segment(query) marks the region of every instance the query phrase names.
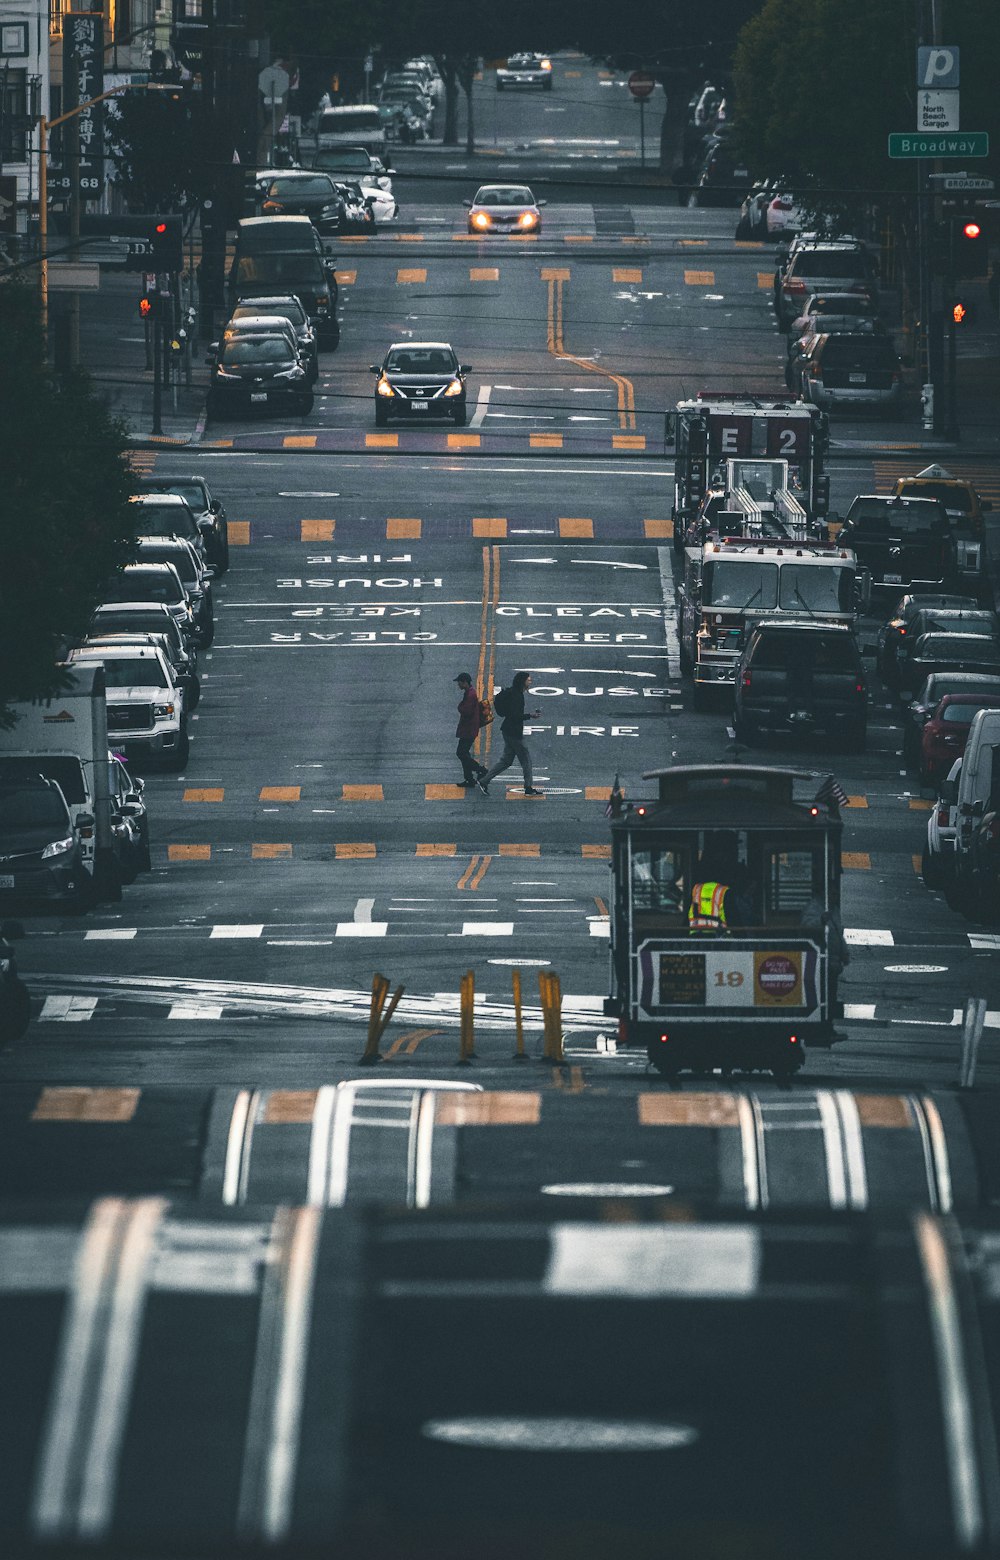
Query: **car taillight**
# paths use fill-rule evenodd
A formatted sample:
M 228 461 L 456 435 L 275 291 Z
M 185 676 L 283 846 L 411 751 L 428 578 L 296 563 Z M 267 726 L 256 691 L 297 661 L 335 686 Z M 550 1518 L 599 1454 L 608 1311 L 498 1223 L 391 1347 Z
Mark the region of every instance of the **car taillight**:
M 752 672 L 748 669 L 743 673 L 742 684 L 743 688 L 748 688 L 751 686 Z
M 797 278 L 787 278 L 783 285 L 786 292 L 803 293 L 807 290 L 805 281 Z
M 947 826 L 949 814 L 949 807 L 945 805 L 938 808 L 937 817 L 937 823 L 939 827 Z
M 855 688 L 855 692 L 857 696 L 864 696 L 865 688 L 863 681 L 857 681 Z

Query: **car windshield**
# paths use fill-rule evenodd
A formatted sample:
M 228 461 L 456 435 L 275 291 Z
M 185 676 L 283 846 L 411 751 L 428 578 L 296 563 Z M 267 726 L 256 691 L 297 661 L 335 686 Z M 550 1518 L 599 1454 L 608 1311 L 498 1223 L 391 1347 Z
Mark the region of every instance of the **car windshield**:
M 847 520 L 852 532 L 868 539 L 887 538 L 891 535 L 907 535 L 930 531 L 939 517 L 938 510 L 931 514 L 917 508 L 909 508 L 876 499 L 855 501 L 848 513 Z
M 169 684 L 159 660 L 151 656 L 147 658 L 116 658 L 103 661 L 107 689 L 121 689 L 136 686 L 166 688 Z M 86 657 L 87 663 L 92 664 L 98 657 Z
M 980 708 L 995 708 L 995 704 L 987 703 L 983 704 L 969 703 L 948 703 L 939 711 L 939 718 L 947 723 L 969 725 Z
M 120 614 L 98 610 L 92 621 L 92 626 L 97 633 L 108 634 L 118 632 L 146 632 L 164 634 L 176 646 L 176 626 L 169 614 L 137 613 Z
M 333 187 L 329 178 L 320 174 L 314 176 L 279 179 L 273 181 L 268 190 L 268 196 L 283 199 L 293 199 L 299 197 L 313 197 L 324 196 L 331 198 L 333 194 Z
M 873 302 L 865 296 L 854 297 L 849 294 L 836 294 L 831 296 L 814 295 L 807 303 L 807 312 L 828 315 L 848 315 L 866 317 L 872 316 L 875 311 Z
M 171 563 L 176 569 L 183 582 L 193 584 L 199 579 L 199 571 L 192 553 L 187 548 L 161 549 L 155 547 L 143 548 L 143 555 L 148 557 L 149 561 Z
M 33 754 L 24 756 L 5 757 L 0 763 L 0 786 L 32 780 L 40 775 L 57 783 L 67 802 L 72 805 L 82 804 L 88 799 L 82 762 L 76 755 L 63 755 Z
M 208 495 L 202 483 L 193 481 L 163 482 L 161 490 L 179 496 L 184 499 L 191 510 L 195 512 L 206 511 L 209 507 Z
M 389 354 L 385 366 L 388 372 L 409 373 L 446 373 L 453 372 L 456 366 L 456 360 L 453 353 L 445 349 L 413 349 L 400 350 Z
M 178 536 L 195 538 L 199 534 L 189 507 L 178 505 L 161 505 L 142 503 L 134 506 L 136 514 L 136 535 L 141 536 Z
M 706 605 L 744 609 L 752 605 L 766 611 L 777 607 L 778 591 L 778 566 L 774 563 L 761 563 L 749 560 L 713 560 L 706 564 L 704 598 Z
M 302 252 L 273 252 L 265 254 L 246 255 L 239 260 L 236 280 L 237 286 L 281 283 L 325 288 L 325 280 L 322 266 L 317 256 Z
M 221 360 L 226 366 L 293 364 L 295 355 L 286 341 L 278 336 L 268 337 L 256 337 L 234 338 L 224 344 Z
M 361 149 L 346 148 L 316 153 L 315 163 L 319 168 L 333 171 L 338 170 L 365 172 L 370 171 L 371 165 L 369 154 Z
M 40 787 L 36 790 L 5 792 L 0 796 L 0 826 L 5 832 L 17 828 L 50 826 L 65 833 L 72 827 L 65 806 L 55 792 Z
M 969 490 L 961 486 L 952 487 L 943 482 L 925 481 L 921 480 L 916 484 L 908 485 L 908 489 L 916 496 L 937 499 L 943 503 L 947 509 L 961 511 L 965 513 L 971 512 L 973 508 L 973 499 Z
M 864 257 L 856 251 L 842 251 L 838 250 L 820 251 L 802 250 L 794 258 L 789 272 L 798 277 L 832 277 L 849 279 L 862 278 L 867 274 Z
M 484 187 L 478 193 L 474 204 L 488 206 L 509 207 L 533 204 L 533 197 L 530 189 L 523 187 Z
M 184 600 L 184 592 L 179 580 L 170 574 L 144 570 L 140 568 L 123 574 L 111 582 L 106 594 L 109 601 L 128 601 L 135 600 L 160 602 L 165 604 L 176 603 Z
M 972 636 L 940 634 L 929 634 L 920 641 L 917 653 L 924 659 L 965 660 L 988 664 L 1000 664 L 1000 649 L 989 639 Z
M 376 121 L 377 111 L 373 106 L 355 112 L 343 111 L 323 115 L 319 124 L 319 134 L 330 133 L 355 133 L 359 131 L 366 132 L 372 129 Z
M 876 335 L 859 340 L 857 335 L 832 335 L 823 348 L 823 368 L 850 368 L 895 369 L 898 364 L 897 356 L 890 340 Z
M 857 656 L 852 636 L 847 633 L 835 633 L 792 632 L 784 631 L 764 633 L 759 639 L 752 658 L 753 669 L 772 670 L 803 666 L 811 667 L 814 671 L 841 672 L 855 672 L 857 668 Z
M 814 612 L 849 612 L 853 606 L 854 584 L 854 570 L 848 566 L 839 567 L 784 564 L 780 571 L 779 605 L 787 610 L 801 609 Z

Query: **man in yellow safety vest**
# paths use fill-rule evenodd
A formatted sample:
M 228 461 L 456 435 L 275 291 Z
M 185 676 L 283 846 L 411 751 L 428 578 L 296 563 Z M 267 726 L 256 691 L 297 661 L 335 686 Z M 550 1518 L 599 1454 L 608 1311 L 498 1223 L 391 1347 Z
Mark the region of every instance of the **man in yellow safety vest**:
M 706 881 L 693 884 L 688 916 L 689 932 L 723 933 L 728 929 L 726 917 L 726 898 L 729 892 L 729 884 L 715 881 Z

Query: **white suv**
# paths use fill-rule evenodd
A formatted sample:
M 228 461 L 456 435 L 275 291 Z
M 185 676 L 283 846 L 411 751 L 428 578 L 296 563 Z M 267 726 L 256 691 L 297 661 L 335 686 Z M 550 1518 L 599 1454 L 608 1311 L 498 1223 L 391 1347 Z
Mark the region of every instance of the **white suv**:
M 182 769 L 188 760 L 189 742 L 183 692 L 174 681 L 172 669 L 159 647 L 86 647 L 70 652 L 69 661 L 73 664 L 100 664 L 104 667 L 107 698 L 108 739 L 110 748 L 124 751 L 128 758 L 152 759 L 167 768 Z

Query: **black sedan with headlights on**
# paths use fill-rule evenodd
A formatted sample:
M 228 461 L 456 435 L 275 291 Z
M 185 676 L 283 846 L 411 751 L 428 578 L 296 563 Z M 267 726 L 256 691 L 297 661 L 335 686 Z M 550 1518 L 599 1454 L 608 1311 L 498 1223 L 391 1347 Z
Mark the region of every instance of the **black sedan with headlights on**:
M 344 201 L 333 180 L 328 174 L 316 171 L 290 170 L 276 174 L 265 192 L 260 212 L 265 216 L 280 216 L 303 215 L 309 217 L 319 233 L 336 233 L 340 231 L 343 215 Z
M 399 342 L 390 346 L 381 365 L 371 365 L 371 372 L 376 375 L 375 394 L 375 420 L 377 426 L 384 426 L 392 417 L 404 417 L 417 422 L 437 418 L 450 418 L 458 427 L 466 424 L 466 376 L 470 371 L 469 365 L 461 365 L 451 345 L 443 342 Z
M 541 229 L 541 207 L 547 204 L 545 200 L 536 200 L 530 188 L 525 185 L 482 185 L 471 201 L 467 200 L 462 204 L 469 208 L 468 227 L 470 234 L 487 234 L 495 232 L 539 233 Z
M 258 410 L 264 411 L 281 410 L 304 415 L 313 410 L 314 398 L 307 371 L 299 355 L 283 337 L 276 335 L 240 335 L 221 343 L 218 356 L 210 355 L 212 374 L 207 407 L 210 416 L 232 415 Z

